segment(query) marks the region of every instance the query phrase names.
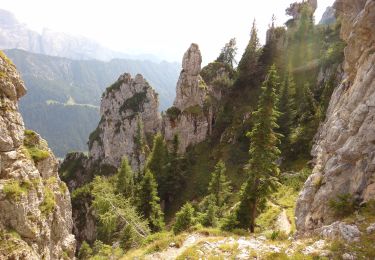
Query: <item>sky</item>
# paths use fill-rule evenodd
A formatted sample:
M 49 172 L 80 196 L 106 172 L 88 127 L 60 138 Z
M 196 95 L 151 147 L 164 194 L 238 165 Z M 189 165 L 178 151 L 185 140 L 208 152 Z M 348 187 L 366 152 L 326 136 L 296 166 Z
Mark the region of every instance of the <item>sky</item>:
M 221 49 L 230 38 L 236 37 L 239 57 L 247 44 L 252 23 L 255 17 L 261 42 L 265 41 L 265 34 L 273 14 L 275 14 L 277 24 L 281 25 L 289 19 L 285 14 L 285 10 L 294 0 L 130 0 L 0 0 L 0 8 L 12 12 L 20 22 L 25 23 L 32 29 L 41 32 L 44 27 L 55 31 L 84 36 L 95 40 L 104 46 L 114 50 L 132 54 L 152 54 L 162 59 L 181 62 L 183 54 L 192 42 L 198 43 L 203 57 L 204 64 L 216 59 Z M 318 0 L 318 9 L 315 14 L 316 20 L 319 21 L 327 6 L 333 5 L 334 0 Z

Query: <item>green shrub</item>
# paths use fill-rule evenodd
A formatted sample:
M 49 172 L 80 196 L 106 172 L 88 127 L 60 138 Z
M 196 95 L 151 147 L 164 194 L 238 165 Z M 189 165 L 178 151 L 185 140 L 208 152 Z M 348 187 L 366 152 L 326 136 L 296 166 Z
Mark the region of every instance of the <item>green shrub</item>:
M 21 197 L 24 194 L 32 187 L 32 183 L 29 181 L 21 181 L 21 182 L 18 180 L 11 180 L 4 184 L 4 186 L 3 191 L 7 197 L 18 201 Z
M 170 120 L 174 121 L 178 118 L 181 113 L 180 109 L 174 106 L 170 107 L 166 112 L 166 113 Z
M 44 198 L 43 202 L 39 205 L 39 208 L 43 215 L 46 216 L 50 214 L 55 209 L 56 205 L 55 197 L 53 192 L 49 187 L 45 186 L 44 189 Z
M 188 114 L 195 116 L 198 116 L 203 114 L 203 112 L 202 108 L 198 105 L 193 105 L 195 106 L 191 106 L 187 108 L 183 111 L 183 113 Z
M 50 154 L 48 151 L 39 149 L 40 148 L 34 147 L 28 148 L 27 146 L 27 150 L 29 154 L 33 160 L 34 162 L 38 162 L 47 158 L 51 155 Z
M 145 91 L 141 92 L 139 92 L 135 93 L 132 97 L 126 100 L 120 108 L 120 112 L 123 112 L 127 110 L 131 110 L 134 112 L 141 112 L 142 106 L 145 101 L 147 97 L 147 92 Z
M 195 213 L 194 209 L 190 203 L 186 203 L 180 210 L 180 211 L 176 213 L 176 221 L 173 227 L 173 230 L 175 234 L 179 233 L 186 230 L 190 227 L 194 225 L 194 213 Z
M 353 198 L 351 194 L 339 194 L 335 199 L 331 199 L 329 202 L 329 206 L 333 211 L 335 216 L 340 217 L 345 217 L 351 215 L 356 210 L 356 206 Z
M 86 241 L 83 241 L 83 242 L 78 253 L 78 258 L 84 260 L 88 259 L 92 256 L 93 252 L 93 251 L 89 245 Z

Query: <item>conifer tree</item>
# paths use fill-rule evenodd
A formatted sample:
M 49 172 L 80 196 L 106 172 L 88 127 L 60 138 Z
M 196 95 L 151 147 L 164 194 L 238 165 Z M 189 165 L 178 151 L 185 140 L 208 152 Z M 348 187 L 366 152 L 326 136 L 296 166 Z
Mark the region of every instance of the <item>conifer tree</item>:
M 277 126 L 276 122 L 279 114 L 276 108 L 277 102 L 276 90 L 278 85 L 278 79 L 275 66 L 271 66 L 268 75 L 262 86 L 262 92 L 259 101 L 257 110 L 253 113 L 254 119 L 254 125 L 252 130 L 246 134 L 251 140 L 249 152 L 250 156 L 249 163 L 246 168 L 248 176 L 247 180 L 244 184 L 241 193 L 239 208 L 237 210 L 237 217 L 240 227 L 245 228 L 249 228 L 251 232 L 254 232 L 256 218 L 260 208 L 264 205 L 266 199 L 270 193 L 276 189 L 277 185 L 277 178 L 279 171 L 276 161 L 280 154 L 280 150 L 276 147 L 279 143 L 279 135 L 274 131 Z
M 282 149 L 286 148 L 288 145 L 288 140 L 294 120 L 296 111 L 295 108 L 294 95 L 295 97 L 295 84 L 292 75 L 287 75 L 282 86 L 280 91 L 278 105 L 278 109 L 280 113 L 280 117 L 278 119 L 278 123 L 279 127 L 278 132 L 283 135 L 281 139 L 281 143 Z
M 169 155 L 167 147 L 163 137 L 159 132 L 154 138 L 152 151 L 148 159 L 147 167 L 154 175 L 158 185 L 158 193 L 160 198 L 164 197 L 167 187 L 164 187 L 165 181 L 168 174 Z
M 134 184 L 134 175 L 132 170 L 129 164 L 128 160 L 126 156 L 124 156 L 122 160 L 120 168 L 118 169 L 117 178 L 117 182 L 116 186 L 117 192 L 121 194 L 126 198 L 133 198 L 134 194 L 135 187 Z
M 173 228 L 174 233 L 177 234 L 181 232 L 186 230 L 194 224 L 194 217 L 195 211 L 191 204 L 188 201 L 180 210 L 180 211 L 176 213 L 176 220 L 174 225 Z
M 217 207 L 222 208 L 225 203 L 227 200 L 230 194 L 231 187 L 230 186 L 230 182 L 226 180 L 226 168 L 224 162 L 220 160 L 216 165 L 215 168 L 214 172 L 211 173 L 211 178 L 208 189 L 209 194 L 214 198 L 214 201 Z
M 233 69 L 236 63 L 235 57 L 237 53 L 236 40 L 237 39 L 233 38 L 227 43 L 226 43 L 224 47 L 223 47 L 219 56 L 216 60 L 216 62 L 221 62 L 227 64 Z
M 301 96 L 299 105 L 298 109 L 299 121 L 301 123 L 305 123 L 313 119 L 316 112 L 316 102 L 313 94 L 308 83 L 304 84 L 301 92 Z
M 142 173 L 141 172 L 141 165 L 142 167 L 141 157 L 145 156 L 146 154 L 146 146 L 145 142 L 144 137 L 143 123 L 139 114 L 137 116 L 137 127 L 136 132 L 134 138 L 134 145 L 135 143 L 134 153 L 137 161 L 138 167 L 138 171 L 136 174 L 136 181 L 140 181 Z
M 250 81 L 251 81 L 252 77 L 256 71 L 259 57 L 259 50 L 260 44 L 257 31 L 255 20 L 254 19 L 250 35 L 250 40 L 240 61 L 238 67 L 238 74 L 239 72 L 238 79 L 240 85 L 245 84 Z
M 164 216 L 162 212 L 159 204 L 160 200 L 157 194 L 157 184 L 152 173 L 147 168 L 139 187 L 138 196 L 138 206 L 139 210 L 148 221 L 151 230 L 155 232 L 162 230 L 164 226 L 164 219 L 163 221 Z

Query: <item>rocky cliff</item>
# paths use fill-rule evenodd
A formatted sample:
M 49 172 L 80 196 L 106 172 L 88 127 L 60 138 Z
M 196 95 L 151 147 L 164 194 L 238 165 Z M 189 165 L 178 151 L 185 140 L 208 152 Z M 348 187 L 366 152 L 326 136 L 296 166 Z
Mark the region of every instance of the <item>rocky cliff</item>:
M 345 74 L 343 82 L 335 89 L 328 108 L 326 120 L 320 129 L 316 137 L 316 143 L 312 152 L 316 162 L 313 173 L 308 179 L 298 199 L 296 208 L 297 228 L 302 233 L 333 222 L 335 220 L 328 202 L 338 198 L 338 196 L 347 195 L 354 203 L 359 204 L 375 199 L 375 96 L 375 1 L 371 0 L 336 0 L 335 7 L 342 19 L 341 37 L 346 41 L 344 69 Z
M 75 249 L 75 237 L 71 234 L 72 228 L 72 212 L 69 192 L 64 183 L 60 181 L 57 171 L 58 162 L 44 140 L 37 133 L 24 129 L 23 120 L 18 111 L 18 101 L 26 92 L 24 85 L 18 74 L 15 67 L 4 54 L 0 53 L 0 139 L 0 259 L 52 259 L 73 258 Z
M 144 78 L 138 74 L 134 79 L 127 73 L 120 76 L 118 80 L 103 93 L 100 110 L 101 120 L 96 130 L 90 135 L 89 146 L 89 153 L 91 158 L 95 161 L 99 161 L 103 164 L 108 164 L 118 168 L 124 155 L 127 156 L 133 169 L 142 169 L 145 159 L 145 153 L 140 151 L 145 147 L 138 147 L 136 140 L 138 133 L 140 138 L 146 138 L 147 135 L 151 136 L 161 130 L 161 118 L 158 109 L 159 103 L 157 94 L 150 86 Z
M 215 119 L 213 103 L 221 99 L 221 93 L 220 89 L 205 81 L 200 74 L 202 58 L 198 45 L 193 43 L 183 56 L 182 65 L 182 70 L 176 88 L 176 98 L 173 107 L 169 108 L 163 118 L 163 132 L 164 136 L 167 141 L 172 141 L 175 135 L 178 135 L 180 143 L 179 148 L 179 153 L 184 153 L 189 145 L 196 144 L 205 140 L 207 136 L 211 134 L 213 124 Z M 226 71 L 224 67 L 223 70 L 217 70 L 217 75 L 213 75 L 211 81 L 222 78 L 226 75 Z

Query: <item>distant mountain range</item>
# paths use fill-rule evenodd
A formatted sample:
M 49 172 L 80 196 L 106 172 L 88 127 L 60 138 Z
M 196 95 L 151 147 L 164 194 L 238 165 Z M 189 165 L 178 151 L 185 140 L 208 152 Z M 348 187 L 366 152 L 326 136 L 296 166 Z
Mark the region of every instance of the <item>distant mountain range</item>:
M 106 61 L 116 58 L 146 60 L 158 62 L 162 61 L 155 56 L 149 54 L 131 55 L 114 51 L 104 47 L 92 40 L 81 36 L 74 36 L 67 34 L 46 29 L 45 28 L 41 34 L 29 29 L 26 25 L 19 22 L 11 12 L 0 9 L 0 49 L 11 49 L 15 48 L 36 53 L 81 60 L 92 59 L 96 59 Z
M 32 53 L 21 50 L 14 49 L 4 51 L 17 67 L 28 89 L 28 94 L 20 100 L 20 109 L 25 121 L 26 127 L 36 130 L 47 140 L 57 156 L 62 157 L 69 151 L 87 151 L 86 142 L 90 133 L 97 126 L 99 119 L 99 107 L 101 95 L 105 88 L 117 80 L 120 74 L 128 72 L 134 75 L 138 73 L 143 75 L 159 94 L 161 109 L 166 109 L 171 105 L 175 96 L 175 87 L 180 69 L 180 65 L 176 63 L 143 61 L 135 60 L 116 59 L 106 62 L 95 60 L 75 60 Z

